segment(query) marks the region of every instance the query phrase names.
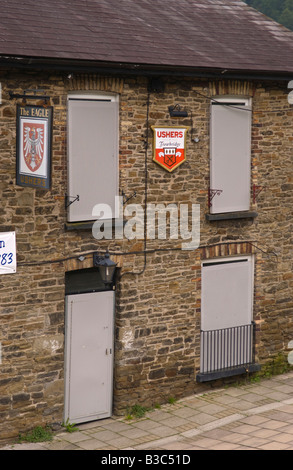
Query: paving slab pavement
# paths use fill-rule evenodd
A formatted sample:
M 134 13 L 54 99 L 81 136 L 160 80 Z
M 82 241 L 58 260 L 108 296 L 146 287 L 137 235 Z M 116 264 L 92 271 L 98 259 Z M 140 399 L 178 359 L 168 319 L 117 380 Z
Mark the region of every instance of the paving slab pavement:
M 182 451 L 205 450 L 293 450 L 293 371 L 288 373 L 266 379 L 262 379 L 258 382 L 216 389 L 179 400 L 173 404 L 164 405 L 160 408 L 147 412 L 143 418 L 130 420 L 114 416 L 110 418 L 78 425 L 78 431 L 70 433 L 64 431 L 56 433 L 52 441 L 34 444 L 26 443 L 3 446 L 0 450 L 96 450 L 113 452 L 118 451 Z

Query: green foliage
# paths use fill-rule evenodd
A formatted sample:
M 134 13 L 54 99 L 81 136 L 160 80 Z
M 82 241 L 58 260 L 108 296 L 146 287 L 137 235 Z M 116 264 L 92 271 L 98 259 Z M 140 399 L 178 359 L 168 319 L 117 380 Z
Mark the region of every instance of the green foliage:
M 262 367 L 263 375 L 269 377 L 269 376 L 282 374 L 292 370 L 292 366 L 288 363 L 287 356 L 284 354 L 280 353 L 277 355 L 269 361 L 266 365 Z
M 19 434 L 19 442 L 29 442 L 33 443 L 40 442 L 49 441 L 53 439 L 52 431 L 50 428 L 46 427 L 44 428 L 40 426 L 37 426 L 31 431 L 23 435 Z
M 74 427 L 77 425 L 74 423 L 70 423 L 69 420 L 68 418 L 65 424 L 63 421 L 62 426 L 66 428 L 66 431 L 70 433 L 77 431 L 78 431 L 78 428 Z
M 171 397 L 168 398 L 168 403 L 171 404 L 175 404 L 177 400 L 176 399 L 176 398 L 171 396 Z
M 250 6 L 256 9 L 289 29 L 293 30 L 293 0 L 246 0 L 246 3 Z
M 270 378 L 277 375 L 280 375 L 293 370 L 292 366 L 288 362 L 286 353 L 279 353 L 274 357 L 270 359 L 267 363 L 262 365 L 260 372 L 253 374 L 250 378 L 250 382 L 254 383 L 260 381 L 261 378 Z
M 131 407 L 127 407 L 125 417 L 127 420 L 131 420 L 135 418 L 137 419 L 139 418 L 143 418 L 147 412 L 152 411 L 155 409 L 161 409 L 161 405 L 159 403 L 155 403 L 152 408 L 145 407 L 138 404 L 136 404 Z M 173 397 L 169 397 L 168 399 L 168 403 L 171 404 L 175 404 L 177 400 Z
M 138 404 L 134 405 L 130 408 L 127 409 L 126 418 L 127 419 L 129 420 L 135 418 L 142 418 L 149 409 L 140 405 L 136 405 Z

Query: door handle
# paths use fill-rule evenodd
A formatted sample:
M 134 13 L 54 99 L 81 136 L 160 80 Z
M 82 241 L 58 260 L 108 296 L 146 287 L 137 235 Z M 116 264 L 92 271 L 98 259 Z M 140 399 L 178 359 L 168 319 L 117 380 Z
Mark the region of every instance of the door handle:
M 111 355 L 112 353 L 112 349 L 110 348 L 108 348 L 110 349 L 106 348 L 106 355 Z

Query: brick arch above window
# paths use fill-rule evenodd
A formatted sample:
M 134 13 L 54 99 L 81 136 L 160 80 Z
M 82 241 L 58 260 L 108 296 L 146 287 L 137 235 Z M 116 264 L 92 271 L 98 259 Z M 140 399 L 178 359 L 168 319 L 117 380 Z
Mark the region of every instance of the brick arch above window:
M 214 81 L 209 83 L 209 90 L 210 96 L 221 95 L 240 96 L 253 97 L 255 93 L 255 84 L 248 81 L 242 80 L 220 80 Z
M 200 254 L 201 260 L 207 259 L 211 259 L 217 257 L 228 256 L 232 256 L 247 255 L 254 254 L 256 250 L 253 244 L 247 241 L 241 242 L 225 242 L 209 246 L 202 246 L 200 250 Z
M 68 92 L 73 91 L 96 91 L 116 93 L 122 93 L 123 90 L 124 80 L 118 77 L 114 77 L 100 76 L 96 74 L 68 74 L 66 81 L 66 87 Z

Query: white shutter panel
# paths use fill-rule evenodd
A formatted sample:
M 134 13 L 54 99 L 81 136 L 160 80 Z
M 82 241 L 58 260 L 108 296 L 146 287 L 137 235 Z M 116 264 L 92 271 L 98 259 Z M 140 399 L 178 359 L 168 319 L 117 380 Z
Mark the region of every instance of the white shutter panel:
M 251 143 L 251 111 L 249 105 L 248 100 L 238 100 L 234 102 L 224 100 L 221 104 L 213 102 L 211 106 L 211 166 L 210 189 L 223 191 L 218 195 L 214 196 L 211 202 L 210 213 L 220 213 L 250 210 L 250 165 Z
M 115 197 L 118 193 L 118 103 L 110 100 L 104 100 L 69 98 L 68 105 L 68 167 L 69 179 L 68 192 L 70 197 L 69 202 L 79 195 L 79 199 L 68 206 L 68 222 L 91 220 L 95 219 L 91 212 L 96 204 L 107 204 L 112 210 L 104 214 L 104 219 L 114 217 L 115 205 Z
M 217 260 L 210 262 L 203 263 L 202 272 L 202 308 L 201 329 L 207 331 L 240 326 L 250 324 L 252 320 L 253 279 L 253 260 L 249 257 L 235 259 Z

